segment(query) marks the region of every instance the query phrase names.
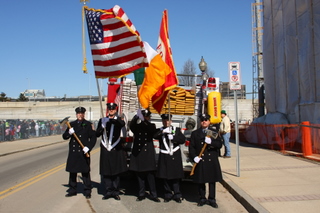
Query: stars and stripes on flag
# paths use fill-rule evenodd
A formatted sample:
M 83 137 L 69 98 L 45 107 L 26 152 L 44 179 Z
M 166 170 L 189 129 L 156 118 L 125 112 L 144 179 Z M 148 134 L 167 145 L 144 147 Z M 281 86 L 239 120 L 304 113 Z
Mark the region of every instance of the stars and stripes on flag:
M 122 112 L 122 106 L 121 102 L 122 98 L 122 92 L 123 90 L 121 85 L 120 84 L 116 91 L 116 96 L 114 100 L 114 103 L 117 104 L 118 108 L 118 113 L 121 114 Z
M 95 73 L 96 78 L 120 77 L 128 74 L 141 67 L 147 67 L 148 65 L 144 48 L 143 43 L 141 40 L 140 35 L 122 8 L 117 5 L 112 8 L 107 10 L 97 9 L 85 8 L 85 12 L 90 43 Z

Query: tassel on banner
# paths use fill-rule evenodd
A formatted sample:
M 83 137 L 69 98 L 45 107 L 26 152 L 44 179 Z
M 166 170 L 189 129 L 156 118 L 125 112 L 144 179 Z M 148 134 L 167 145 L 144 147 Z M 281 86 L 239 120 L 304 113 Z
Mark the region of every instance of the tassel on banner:
M 83 69 L 82 67 L 83 73 L 87 74 L 88 73 L 87 68 L 86 66 L 87 62 L 86 58 L 84 58 L 83 63 Z

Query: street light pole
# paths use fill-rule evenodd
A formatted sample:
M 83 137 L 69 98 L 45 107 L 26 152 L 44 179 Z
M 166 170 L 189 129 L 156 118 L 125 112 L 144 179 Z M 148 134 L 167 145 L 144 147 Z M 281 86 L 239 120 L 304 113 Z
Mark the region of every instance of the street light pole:
M 204 105 L 205 99 L 206 93 L 205 95 L 206 89 L 207 84 L 208 76 L 206 72 L 207 68 L 207 64 L 204 60 L 203 55 L 199 64 L 199 69 L 201 70 L 202 74 L 202 75 L 201 79 L 203 80 L 201 88 L 202 97 L 201 95 L 202 100 L 201 103 L 202 103 L 201 114 L 204 113 L 204 109 L 205 109 Z

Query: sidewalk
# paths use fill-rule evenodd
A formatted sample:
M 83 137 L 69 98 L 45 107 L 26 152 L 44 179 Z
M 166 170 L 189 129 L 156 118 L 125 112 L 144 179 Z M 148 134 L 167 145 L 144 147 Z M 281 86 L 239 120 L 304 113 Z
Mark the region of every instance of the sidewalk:
M 59 135 L 48 136 L 42 137 L 34 137 L 27 139 L 22 139 L 11 141 L 0 142 L 0 157 L 3 156 L 14 153 L 23 151 L 30 150 L 41 147 L 51 145 L 57 143 L 66 142 L 68 141 L 63 140 L 61 134 Z
M 280 213 L 309 212 L 307 213 L 319 212 L 320 204 L 320 163 L 298 157 L 286 156 L 278 152 L 257 147 L 244 143 L 240 143 L 240 176 L 237 178 L 237 166 L 236 147 L 235 143 L 231 143 L 232 155 L 230 159 L 219 158 L 224 176 L 223 184 L 238 201 L 250 212 L 265 212 Z M 13 142 L 0 142 L 0 157 L 10 154 L 39 147 L 51 145 L 57 143 L 65 142 L 60 135 L 51 136 L 12 141 Z
M 224 177 L 223 184 L 244 207 L 250 212 L 265 212 L 280 213 L 309 212 L 307 213 L 319 212 L 320 204 L 320 162 L 308 160 L 300 157 L 286 156 L 279 152 L 261 148 L 245 143 L 240 143 L 239 149 L 240 163 L 240 176 L 237 178 L 237 161 L 236 144 L 231 142 L 232 158 L 228 159 L 220 158 L 220 162 Z

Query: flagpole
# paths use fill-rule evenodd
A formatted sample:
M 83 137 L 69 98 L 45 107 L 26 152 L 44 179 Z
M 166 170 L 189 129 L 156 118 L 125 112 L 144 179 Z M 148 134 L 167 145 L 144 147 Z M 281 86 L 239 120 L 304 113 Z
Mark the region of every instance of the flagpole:
M 83 57 L 83 69 L 82 67 L 83 73 L 87 74 L 88 73 L 86 65 L 87 63 L 86 54 L 85 37 L 85 8 L 86 2 L 89 2 L 89 0 L 80 0 L 80 2 L 83 2 L 82 13 L 82 41 Z
M 120 89 L 119 87 L 120 91 L 120 98 L 119 102 L 118 111 L 119 115 L 123 116 L 122 115 L 123 111 L 122 105 L 122 101 L 121 103 L 122 99 L 123 91 L 123 87 L 124 77 L 121 77 L 120 80 Z
M 96 77 L 96 82 L 98 91 L 100 106 L 100 113 L 101 115 L 100 116 L 101 118 L 106 116 L 103 114 L 102 98 L 102 96 L 101 95 L 99 83 L 97 78 Z
M 90 0 L 80 0 L 81 3 L 82 1 L 85 6 L 86 4 L 86 2 L 90 2 Z
M 168 111 L 169 125 L 170 125 L 169 128 L 170 132 L 172 133 L 171 123 L 172 119 L 171 119 L 170 104 L 170 90 L 169 90 L 168 94 L 167 98 L 168 96 Z M 169 143 L 170 155 L 172 155 L 173 145 L 170 139 L 169 138 Z
M 87 72 L 86 63 L 87 65 L 86 54 L 85 37 L 85 28 L 84 24 L 85 14 L 84 10 L 87 2 L 90 2 L 90 0 L 81 0 L 79 1 L 83 3 L 82 12 L 82 23 L 83 23 L 82 27 L 82 31 L 83 49 L 83 72 L 85 73 L 89 73 Z M 99 97 L 100 107 L 100 117 L 104 117 L 103 110 L 102 102 L 102 98 L 100 90 L 100 86 L 97 77 L 96 79 L 96 83 Z

